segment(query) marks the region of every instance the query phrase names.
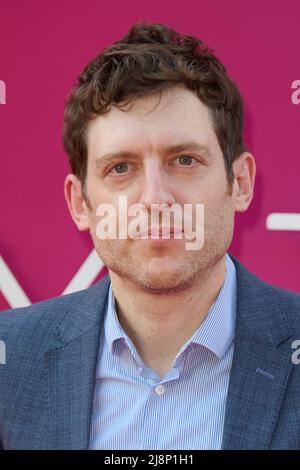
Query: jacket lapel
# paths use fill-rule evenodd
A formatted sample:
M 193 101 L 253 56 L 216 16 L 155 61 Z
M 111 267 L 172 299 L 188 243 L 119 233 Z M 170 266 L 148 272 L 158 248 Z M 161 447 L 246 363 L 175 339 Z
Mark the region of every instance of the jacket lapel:
M 93 406 L 93 397 L 96 373 L 96 367 L 100 337 L 106 306 L 109 283 L 108 274 L 102 281 L 86 291 L 76 306 L 72 306 L 58 327 L 57 338 L 62 346 L 49 349 L 45 356 L 45 364 L 48 382 L 48 415 L 49 441 L 46 448 L 61 449 L 88 449 L 89 443 L 90 424 Z
M 288 379 L 293 366 L 291 359 L 291 355 L 278 347 L 291 333 L 284 309 L 280 304 L 279 296 L 273 288 L 259 280 L 243 267 L 232 255 L 231 257 L 236 266 L 237 278 L 237 314 L 234 353 L 227 398 L 224 427 L 222 449 L 269 449 L 273 433 Z

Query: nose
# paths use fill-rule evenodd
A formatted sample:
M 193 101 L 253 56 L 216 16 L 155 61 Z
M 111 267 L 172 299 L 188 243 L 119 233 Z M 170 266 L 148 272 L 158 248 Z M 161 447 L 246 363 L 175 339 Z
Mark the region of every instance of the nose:
M 142 191 L 141 198 L 140 202 L 146 206 L 149 211 L 151 208 L 151 204 L 159 204 L 161 205 L 166 204 L 170 206 L 176 202 L 172 194 L 170 185 L 169 176 L 159 161 L 152 160 L 148 162 L 145 166 L 144 171 L 143 186 Z

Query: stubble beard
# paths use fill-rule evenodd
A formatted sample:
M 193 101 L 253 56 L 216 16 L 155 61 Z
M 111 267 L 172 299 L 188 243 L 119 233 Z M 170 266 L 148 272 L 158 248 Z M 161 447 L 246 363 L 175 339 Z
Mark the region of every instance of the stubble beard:
M 150 293 L 164 294 L 178 292 L 185 290 L 201 280 L 206 280 L 213 270 L 217 263 L 221 260 L 231 244 L 234 226 L 234 213 L 230 205 L 230 201 L 227 194 L 222 209 L 216 210 L 205 219 L 204 245 L 201 250 L 190 251 L 183 248 L 184 244 L 180 243 L 180 254 L 176 263 L 171 263 L 169 267 L 162 261 L 162 269 L 151 270 L 151 259 L 143 258 L 141 247 L 135 252 L 134 243 L 145 243 L 145 248 L 148 241 L 118 240 L 99 240 L 93 232 L 92 235 L 95 248 L 99 256 L 107 268 L 121 279 L 125 280 Z M 169 250 L 164 247 L 166 254 Z

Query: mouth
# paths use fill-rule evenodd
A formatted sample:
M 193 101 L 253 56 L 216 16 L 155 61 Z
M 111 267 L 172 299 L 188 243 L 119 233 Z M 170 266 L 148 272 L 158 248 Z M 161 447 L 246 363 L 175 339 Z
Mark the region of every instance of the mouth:
M 137 233 L 136 239 L 149 239 L 155 241 L 162 241 L 177 240 L 182 239 L 182 233 L 183 233 L 182 229 L 173 228 L 167 227 L 152 227 L 152 230 L 151 228 L 138 234 Z

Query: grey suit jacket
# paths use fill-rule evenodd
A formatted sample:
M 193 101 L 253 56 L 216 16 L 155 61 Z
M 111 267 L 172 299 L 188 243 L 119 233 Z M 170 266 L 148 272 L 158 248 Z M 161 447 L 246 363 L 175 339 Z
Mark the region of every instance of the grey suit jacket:
M 109 279 L 108 275 L 99 282 L 86 290 L 34 304 L 30 307 L 14 309 L 0 313 L 0 339 L 6 344 L 6 363 L 0 365 L 0 446 L 5 449 L 88 449 L 97 356 L 100 334 L 107 302 Z M 230 255 L 235 265 L 237 273 L 237 316 L 234 353 L 227 398 L 222 449 L 300 449 L 300 367 L 292 359 L 292 342 L 300 339 L 300 295 L 266 284 L 248 271 L 236 258 Z

